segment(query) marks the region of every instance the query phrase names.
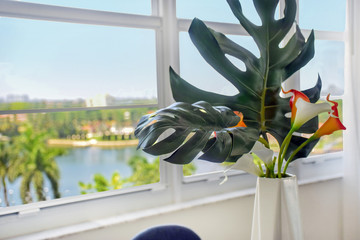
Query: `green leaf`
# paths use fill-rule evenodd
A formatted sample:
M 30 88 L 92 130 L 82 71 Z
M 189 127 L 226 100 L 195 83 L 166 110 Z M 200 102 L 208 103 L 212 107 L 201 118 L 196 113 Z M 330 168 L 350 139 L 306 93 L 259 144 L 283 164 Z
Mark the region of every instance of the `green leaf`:
M 184 103 L 176 103 L 155 113 L 144 116 L 139 123 L 135 132 L 136 136 L 139 137 L 139 146 L 146 152 L 155 155 L 172 154 L 164 160 L 176 164 L 186 164 L 190 162 L 201 152 L 204 152 L 200 158 L 208 161 L 215 162 L 233 161 L 232 158 L 243 154 L 249 152 L 257 139 L 259 134 L 257 129 L 251 128 L 230 128 L 238 123 L 240 119 L 232 110 L 226 107 L 213 107 L 209 104 L 203 101 L 192 104 Z M 210 138 L 214 131 L 216 132 L 216 138 Z M 172 133 L 166 132 L 171 129 Z
M 243 112 L 244 121 L 248 127 L 258 129 L 261 135 L 266 139 L 266 134 L 272 134 L 281 145 L 290 129 L 290 119 L 284 116 L 290 112 L 289 99 L 281 98 L 279 94 L 281 90 L 281 84 L 302 67 L 308 63 L 314 55 L 314 33 L 312 32 L 306 41 L 298 26 L 294 23 L 296 12 L 296 0 L 285 0 L 284 17 L 278 20 L 274 18 L 275 13 L 279 0 L 254 0 L 254 5 L 262 21 L 262 25 L 258 26 L 252 23 L 243 13 L 239 0 L 227 0 L 233 13 L 240 23 L 254 40 L 260 52 L 259 59 L 246 49 L 240 46 L 222 34 L 208 27 L 200 20 L 195 18 L 192 22 L 189 31 L 190 38 L 204 59 L 240 92 L 233 96 L 226 96 L 201 90 L 188 83 L 170 68 L 170 77 L 173 96 L 176 101 L 191 103 L 198 101 L 205 101 L 215 106 L 226 106 L 235 111 Z M 226 153 L 220 153 L 219 150 L 227 150 L 230 143 L 226 137 L 220 135 L 215 144 L 205 156 L 209 160 L 211 156 L 225 158 Z M 318 100 L 321 88 L 321 79 L 319 78 L 317 83 L 313 88 L 303 91 L 313 103 Z M 318 127 L 318 120 L 315 118 L 299 129 L 299 133 L 313 133 Z M 247 71 L 240 71 L 225 55 L 230 55 L 244 62 Z M 304 140 L 302 137 L 293 139 L 288 150 L 289 154 L 296 149 L 296 144 Z M 289 41 L 283 46 L 284 38 L 295 24 L 295 31 Z M 296 156 L 302 156 L 313 148 L 312 144 Z

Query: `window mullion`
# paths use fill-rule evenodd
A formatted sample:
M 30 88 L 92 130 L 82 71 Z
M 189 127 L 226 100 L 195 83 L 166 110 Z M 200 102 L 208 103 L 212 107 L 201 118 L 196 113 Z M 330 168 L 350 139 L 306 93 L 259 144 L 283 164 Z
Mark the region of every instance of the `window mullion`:
M 204 21 L 207 27 L 211 28 L 224 34 L 237 35 L 245 35 L 250 36 L 247 32 L 241 25 L 232 23 L 225 23 L 208 21 Z M 192 20 L 188 19 L 179 19 L 178 22 L 179 31 L 188 31 L 189 28 L 191 24 Z
M 344 41 L 346 40 L 346 36 L 345 32 L 341 32 L 327 31 L 314 30 L 314 32 L 316 40 L 321 40 L 340 41 Z M 311 30 L 307 29 L 301 29 L 302 32 L 304 36 L 308 36 L 310 34 Z
M 178 28 L 176 16 L 176 0 L 158 0 L 159 14 L 162 19 L 162 27 L 157 32 L 157 38 L 156 42 L 158 67 L 157 65 L 158 79 L 158 99 L 159 107 L 166 107 L 174 102 L 171 91 L 169 75 L 169 65 L 176 71 L 179 71 L 179 45 Z M 160 161 L 160 182 L 167 185 L 171 193 L 173 202 L 177 202 L 181 201 L 181 194 L 182 170 L 181 166 L 171 164 Z M 157 4 L 154 3 L 153 6 Z
M 122 27 L 145 28 L 152 29 L 160 27 L 161 23 L 161 19 L 159 17 L 130 14 L 119 13 L 84 9 L 64 7 L 39 4 L 29 3 L 17 1 L 2 0 L 0 3 L 0 16 L 40 20 L 44 20 L 61 22 L 65 22 L 87 24 L 97 25 L 116 26 Z

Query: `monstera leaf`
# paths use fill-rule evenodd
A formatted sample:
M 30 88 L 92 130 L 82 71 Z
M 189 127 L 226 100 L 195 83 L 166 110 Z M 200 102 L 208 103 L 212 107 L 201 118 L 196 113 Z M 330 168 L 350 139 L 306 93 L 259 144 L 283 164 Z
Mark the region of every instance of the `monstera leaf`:
M 202 158 L 209 161 L 234 161 L 243 154 L 250 151 L 256 140 L 261 137 L 267 141 L 267 134 L 271 134 L 281 144 L 289 131 L 291 126 L 290 119 L 285 115 L 290 112 L 289 99 L 280 98 L 281 84 L 311 60 L 314 55 L 314 35 L 313 30 L 306 41 L 299 28 L 294 21 L 296 13 L 296 0 L 285 0 L 284 18 L 278 19 L 273 18 L 280 0 L 253 0 L 254 5 L 261 19 L 262 25 L 256 25 L 244 16 L 240 2 L 236 0 L 227 0 L 231 10 L 242 26 L 254 40 L 260 52 L 259 59 L 248 50 L 229 39 L 225 35 L 207 27 L 201 20 L 195 18 L 190 26 L 189 33 L 192 41 L 205 60 L 239 91 L 237 95 L 227 96 L 202 90 L 190 84 L 183 79 L 170 67 L 170 77 L 173 96 L 177 102 L 185 102 L 160 111 L 154 116 L 144 116 L 137 129 L 137 134 L 140 139 L 140 147 L 154 155 L 176 151 L 168 160 L 175 163 L 186 163 L 192 160 L 200 151 L 204 152 Z M 246 128 L 231 128 L 220 121 L 219 107 L 212 108 L 210 106 L 225 106 L 233 111 L 237 111 L 243 113 Z M 321 77 L 313 88 L 303 91 L 313 103 L 319 99 L 321 87 Z M 318 121 L 317 116 L 299 129 L 298 133 L 314 133 L 318 128 Z M 292 138 L 287 151 L 287 158 L 306 138 L 297 136 Z M 191 104 L 199 101 L 206 101 L 209 105 L 202 102 L 202 106 L 206 106 L 206 116 L 200 115 L 202 111 L 189 108 L 185 103 Z M 298 152 L 295 158 L 307 156 L 317 142 L 313 142 Z M 237 58 L 247 66 L 245 71 L 240 70 L 228 59 L 227 55 Z M 175 129 L 174 133 L 162 141 L 157 140 L 163 128 L 170 128 Z M 287 43 L 282 47 L 286 35 L 292 30 L 295 24 L 295 31 Z M 208 139 L 212 131 L 219 131 L 215 138 Z M 188 141 L 184 143 L 190 132 L 194 134 Z M 237 139 L 246 140 L 245 144 L 238 144 Z M 173 112 L 174 116 L 168 116 L 167 112 Z M 156 122 L 149 125 L 153 118 Z M 215 124 L 214 119 L 219 119 Z
M 244 28 L 254 40 L 260 50 L 260 58 L 258 58 L 249 51 L 235 43 L 224 35 L 209 28 L 200 19 L 194 19 L 189 30 L 190 37 L 204 59 L 218 72 L 238 89 L 239 93 L 233 96 L 226 96 L 201 90 L 188 83 L 170 68 L 171 83 L 173 96 L 176 101 L 191 103 L 202 100 L 214 105 L 222 105 L 243 113 L 245 122 L 248 127 L 260 129 L 260 134 L 266 139 L 267 132 L 275 137 L 281 145 L 290 128 L 290 120 L 284 115 L 290 111 L 289 100 L 280 97 L 281 84 L 302 67 L 314 56 L 314 35 L 313 30 L 306 41 L 296 24 L 296 31 L 284 47 L 280 47 L 285 37 L 293 26 L 296 13 L 296 0 L 285 0 L 286 6 L 284 12 L 284 17 L 278 20 L 274 19 L 275 11 L 279 0 L 254 0 L 254 5 L 262 21 L 262 25 L 258 26 L 254 24 L 244 16 L 239 0 L 227 0 L 231 10 Z M 315 102 L 319 99 L 321 87 L 321 79 L 319 78 L 316 86 L 303 92 L 309 97 L 311 102 Z M 318 127 L 318 119 L 314 118 L 298 131 L 302 133 L 314 133 Z M 247 71 L 240 71 L 225 55 L 230 55 L 244 62 Z M 287 154 L 291 154 L 294 149 L 306 139 L 301 137 L 295 137 L 291 142 Z M 306 156 L 314 146 L 316 141 L 298 153 L 297 157 Z
M 200 158 L 215 162 L 234 161 L 243 154 L 249 152 L 255 142 L 258 138 L 258 131 L 252 128 L 238 127 L 233 128 L 241 119 L 230 109 L 226 107 L 213 107 L 209 104 L 205 102 L 198 102 L 193 104 L 183 103 L 176 103 L 153 114 L 143 116 L 138 125 L 135 134 L 140 139 L 138 147 L 150 154 L 158 155 L 173 153 L 164 160 L 172 163 L 181 164 L 186 164 L 192 161 L 202 150 L 203 154 Z M 160 140 L 161 135 L 168 133 L 164 139 Z M 210 138 L 211 135 L 216 135 L 216 137 Z M 166 131 L 172 129 L 171 133 Z

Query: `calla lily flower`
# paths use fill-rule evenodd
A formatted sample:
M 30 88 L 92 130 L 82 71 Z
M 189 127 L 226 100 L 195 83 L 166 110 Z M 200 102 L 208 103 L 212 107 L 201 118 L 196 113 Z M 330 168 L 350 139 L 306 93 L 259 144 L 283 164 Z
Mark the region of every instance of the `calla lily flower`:
M 240 158 L 232 165 L 223 171 L 225 177 L 224 180 L 219 184 L 221 185 L 225 183 L 228 179 L 227 172 L 231 170 L 241 170 L 259 177 L 264 175 L 263 174 L 263 173 L 258 166 L 259 165 L 256 165 L 254 161 L 254 157 L 249 153 L 245 154 Z
M 232 128 L 235 127 L 247 127 L 245 123 L 243 121 L 243 115 L 242 113 L 238 111 L 234 111 L 235 114 L 240 117 L 240 121 L 236 124 L 238 125 L 232 126 Z
M 235 125 L 230 127 L 230 128 L 243 127 L 247 127 L 243 120 L 243 114 L 241 112 L 237 111 L 233 111 L 235 115 L 236 114 L 239 118 L 240 116 L 240 121 Z M 212 135 L 210 136 L 212 137 L 216 137 L 217 135 L 215 130 Z
M 332 134 L 334 131 L 341 130 L 346 130 L 345 126 L 340 122 L 337 106 L 338 108 L 338 103 L 333 101 L 330 101 L 329 98 L 329 94 L 327 97 L 327 101 L 328 101 L 334 104 L 331 108 L 331 111 L 330 116 L 324 124 L 315 132 L 311 138 L 316 139 L 320 138 L 321 136 L 328 135 Z
M 263 144 L 258 141 L 257 141 L 254 146 L 252 150 L 252 154 L 253 153 L 259 157 L 264 163 L 266 166 L 270 166 L 272 163 L 273 156 L 274 154 L 273 150 L 270 149 L 265 147 L 264 144 Z
M 330 98 L 330 94 L 328 94 L 326 99 L 328 99 L 326 100 L 334 105 L 331 107 L 331 111 L 332 110 L 330 114 L 336 117 L 339 117 L 338 108 L 337 110 L 338 104 L 338 103 L 334 101 L 332 101 L 328 98 Z
M 229 168 L 224 171 L 225 172 L 229 171 L 230 170 L 242 170 L 254 175 L 258 176 L 262 176 L 264 174 L 254 162 L 254 158 L 250 153 L 246 153 L 248 154 L 245 154 L 240 158 Z
M 281 88 L 283 93 L 286 94 L 291 93 L 293 94 L 289 102 L 291 110 L 291 124 L 293 124 L 296 114 L 297 110 L 296 103 L 299 99 L 302 99 L 307 102 L 310 102 L 309 98 L 303 93 L 294 89 L 292 89 L 288 91 L 284 91 L 283 88 Z
M 292 130 L 295 131 L 308 121 L 315 117 L 319 114 L 323 112 L 330 112 L 331 110 L 331 105 L 328 103 L 321 103 L 317 104 L 311 103 L 306 101 L 301 98 L 299 98 L 295 103 L 297 109 L 293 124 L 292 125 Z
M 326 122 L 316 131 L 312 137 L 312 138 L 316 139 L 322 137 L 320 136 L 328 135 L 332 134 L 334 131 L 341 130 L 346 130 L 345 126 L 343 126 L 343 125 L 339 119 L 339 118 L 331 116 L 330 116 Z
M 244 154 L 241 158 L 240 158 L 231 166 L 225 170 L 224 169 L 225 178 L 223 182 L 221 184 L 225 182 L 227 179 L 226 171 L 227 172 L 230 170 L 242 170 L 256 176 L 262 176 L 265 174 L 264 173 L 254 161 L 254 157 L 251 153 L 253 153 L 259 157 L 264 163 L 265 165 L 270 166 L 272 163 L 273 152 L 272 150 L 265 147 L 261 142 L 257 141 L 250 152 L 250 153 Z

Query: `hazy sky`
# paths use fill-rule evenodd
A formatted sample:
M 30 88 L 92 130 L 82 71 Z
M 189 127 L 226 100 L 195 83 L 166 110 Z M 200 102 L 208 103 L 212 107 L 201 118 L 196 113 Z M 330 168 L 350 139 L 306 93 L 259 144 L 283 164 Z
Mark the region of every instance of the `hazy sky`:
M 71 99 L 92 97 L 98 94 L 110 94 L 117 97 L 149 97 L 156 96 L 156 72 L 155 33 L 151 30 L 146 30 L 86 25 L 6 18 L 0 18 L 0 30 L 1 34 L 0 43 L 0 98 L 10 94 L 26 94 L 33 98 L 62 99 Z M 207 65 L 192 45 L 187 33 L 180 33 L 181 75 L 191 83 L 208 90 L 217 91 L 226 94 L 234 93 L 233 87 L 225 81 Z M 344 47 L 341 42 L 317 41 L 316 46 L 316 56 L 312 63 L 301 73 L 305 81 L 304 86 L 309 87 L 314 83 L 318 72 L 323 76 L 324 88 L 331 84 L 335 84 L 343 89 L 343 61 Z M 345 0 L 301 0 L 300 9 L 300 26 L 306 28 L 313 28 L 321 30 L 343 31 L 345 24 Z M 204 20 L 223 21 L 235 23 L 236 19 L 232 14 L 224 0 L 178 0 L 177 8 L 177 15 L 181 18 L 189 18 L 198 17 Z M 101 10 L 115 11 L 149 15 L 151 11 L 151 0 L 110 0 L 106 1 L 84 0 L 28 0 L 28 2 L 44 3 Z M 247 16 L 256 23 L 260 23 L 256 13 L 249 0 L 243 0 L 243 6 Z M 254 51 L 256 47 L 250 37 L 230 37 Z

